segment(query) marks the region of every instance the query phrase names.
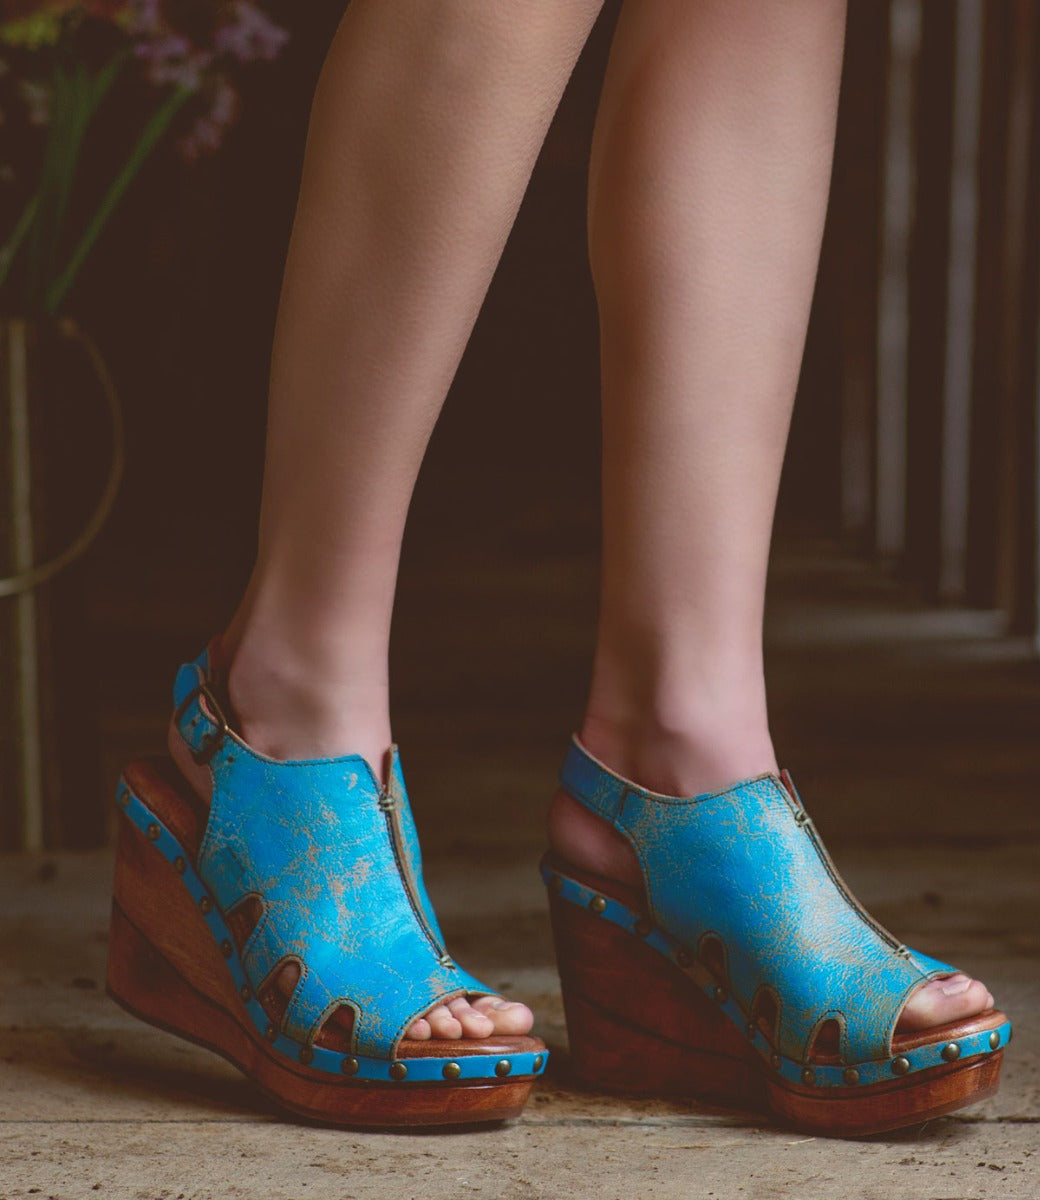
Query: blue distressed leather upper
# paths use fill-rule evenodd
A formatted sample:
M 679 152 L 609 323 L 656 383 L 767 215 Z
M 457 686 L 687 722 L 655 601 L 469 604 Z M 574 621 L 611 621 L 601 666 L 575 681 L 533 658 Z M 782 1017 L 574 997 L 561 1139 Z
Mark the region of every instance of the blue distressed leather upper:
M 196 868 L 225 914 L 248 895 L 261 898 L 264 913 L 241 951 L 242 964 L 255 992 L 287 958 L 299 963 L 300 977 L 282 1021 L 282 1033 L 300 1043 L 311 1044 L 332 1012 L 344 1004 L 354 1010 L 353 1047 L 358 1054 L 391 1058 L 408 1025 L 436 1004 L 457 995 L 494 992 L 450 961 L 422 877 L 419 847 L 396 746 L 385 793 L 363 757 L 281 762 L 259 755 L 229 731 L 208 761 L 214 779 L 211 809 Z M 195 752 L 205 751 L 219 725 L 196 690 L 209 675 L 207 652 L 180 668 L 174 689 L 178 729 Z M 396 822 L 397 838 L 391 837 L 390 822 Z
M 844 886 L 800 802 L 775 775 L 763 775 L 719 792 L 691 797 L 660 796 L 622 778 L 589 755 L 573 738 L 560 778 L 567 791 L 613 825 L 631 843 L 641 865 L 650 912 L 657 924 L 696 954 L 705 936 L 718 938 L 724 950 L 730 991 L 745 1015 L 750 1014 L 760 988 L 771 992 L 779 1013 L 778 1042 L 782 1055 L 807 1062 L 819 1026 L 831 1018 L 839 1023 L 842 1061 L 851 1063 L 888 1058 L 896 1021 L 909 994 L 926 979 L 953 971 L 952 967 L 903 947 L 861 908 Z

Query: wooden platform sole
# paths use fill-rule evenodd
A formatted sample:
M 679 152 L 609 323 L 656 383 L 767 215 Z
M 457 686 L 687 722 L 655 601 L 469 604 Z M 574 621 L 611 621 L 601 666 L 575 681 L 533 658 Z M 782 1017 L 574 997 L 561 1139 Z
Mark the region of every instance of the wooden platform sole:
M 519 1115 L 531 1091 L 535 1076 L 473 1081 L 387 1082 L 336 1077 L 288 1058 L 272 1047 L 251 1020 L 226 964 L 228 946 L 219 947 L 174 868 L 126 817 L 122 818 L 117 849 L 107 979 L 108 994 L 135 1016 L 224 1056 L 286 1110 L 314 1120 L 341 1125 L 389 1127 L 498 1122 Z M 402 1041 L 397 1056 L 403 1063 L 422 1057 L 459 1058 L 475 1054 L 494 1055 L 497 1060 L 544 1050 L 543 1044 L 530 1036 L 471 1040 Z
M 695 1098 L 766 1113 L 805 1132 L 842 1137 L 866 1136 L 920 1123 L 984 1099 L 997 1091 L 1003 1055 L 999 1050 L 877 1084 L 854 1087 L 804 1087 L 775 1075 L 728 1016 L 682 970 L 633 934 L 556 895 L 550 895 L 550 909 L 566 1014 L 572 1068 L 578 1080 L 593 1089 L 628 1094 Z M 993 1030 L 1007 1021 L 1003 1014 L 992 1012 L 968 1021 L 902 1039 L 906 1048 Z

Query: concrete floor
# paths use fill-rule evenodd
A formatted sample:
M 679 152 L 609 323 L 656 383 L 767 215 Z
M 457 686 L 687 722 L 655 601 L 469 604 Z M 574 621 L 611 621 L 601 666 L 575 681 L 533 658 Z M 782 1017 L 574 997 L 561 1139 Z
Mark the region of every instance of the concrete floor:
M 595 565 L 584 561 L 467 568 L 464 585 L 450 560 L 428 565 L 401 597 L 396 658 L 414 664 L 399 690 L 396 724 L 424 843 L 429 883 L 454 953 L 476 973 L 535 1006 L 554 1066 L 519 1123 L 483 1132 L 376 1134 L 317 1129 L 283 1119 L 224 1061 L 126 1017 L 103 993 L 109 854 L 105 852 L 0 859 L 0 1080 L 0 1200 L 29 1196 L 205 1200 L 372 1200 L 438 1197 L 767 1200 L 829 1200 L 846 1195 L 882 1200 L 1035 1200 L 1040 1194 L 1040 1074 L 1037 867 L 1040 670 L 1024 645 L 995 637 L 986 615 L 918 610 L 879 574 L 828 555 L 784 554 L 774 566 L 768 646 L 776 741 L 847 880 L 876 915 L 906 941 L 982 976 L 1017 1023 L 998 1098 L 920 1129 L 854 1143 L 801 1136 L 744 1113 L 584 1094 L 567 1083 L 564 1026 L 537 872 L 542 804 L 580 701 Z M 158 740 L 162 711 L 134 706 L 131 688 L 106 717 L 112 756 Z M 168 613 L 136 618 L 131 610 L 109 615 L 123 638 L 158 632 Z M 421 615 L 438 611 L 437 650 Z

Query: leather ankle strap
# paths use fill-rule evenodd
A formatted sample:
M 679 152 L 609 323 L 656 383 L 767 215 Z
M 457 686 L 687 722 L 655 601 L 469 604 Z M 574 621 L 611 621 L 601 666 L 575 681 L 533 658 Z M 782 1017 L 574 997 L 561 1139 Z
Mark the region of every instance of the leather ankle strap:
M 572 735 L 572 739 L 559 776 L 560 783 L 566 791 L 594 812 L 613 824 L 618 824 L 626 799 L 630 796 L 647 796 L 647 791 L 616 774 L 589 753 L 580 743 L 576 735 Z

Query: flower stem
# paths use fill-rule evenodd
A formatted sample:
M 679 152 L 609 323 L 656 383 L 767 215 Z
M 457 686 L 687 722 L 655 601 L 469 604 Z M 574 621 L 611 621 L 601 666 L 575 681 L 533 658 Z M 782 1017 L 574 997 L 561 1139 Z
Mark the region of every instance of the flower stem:
M 142 133 L 128 159 L 106 193 L 79 243 L 76 247 L 66 267 L 46 292 L 44 308 L 48 314 L 53 314 L 60 308 L 80 269 L 104 228 L 108 220 L 151 152 L 181 107 L 193 93 L 192 89 L 182 86 L 173 91 L 163 104 L 152 116 Z
M 130 56 L 125 50 L 116 54 L 93 79 L 78 62 L 69 72 L 59 63 L 55 65 L 52 80 L 51 107 L 52 114 L 45 152 L 28 250 L 28 308 L 34 311 L 43 301 L 52 278 L 82 142 L 91 120 Z

